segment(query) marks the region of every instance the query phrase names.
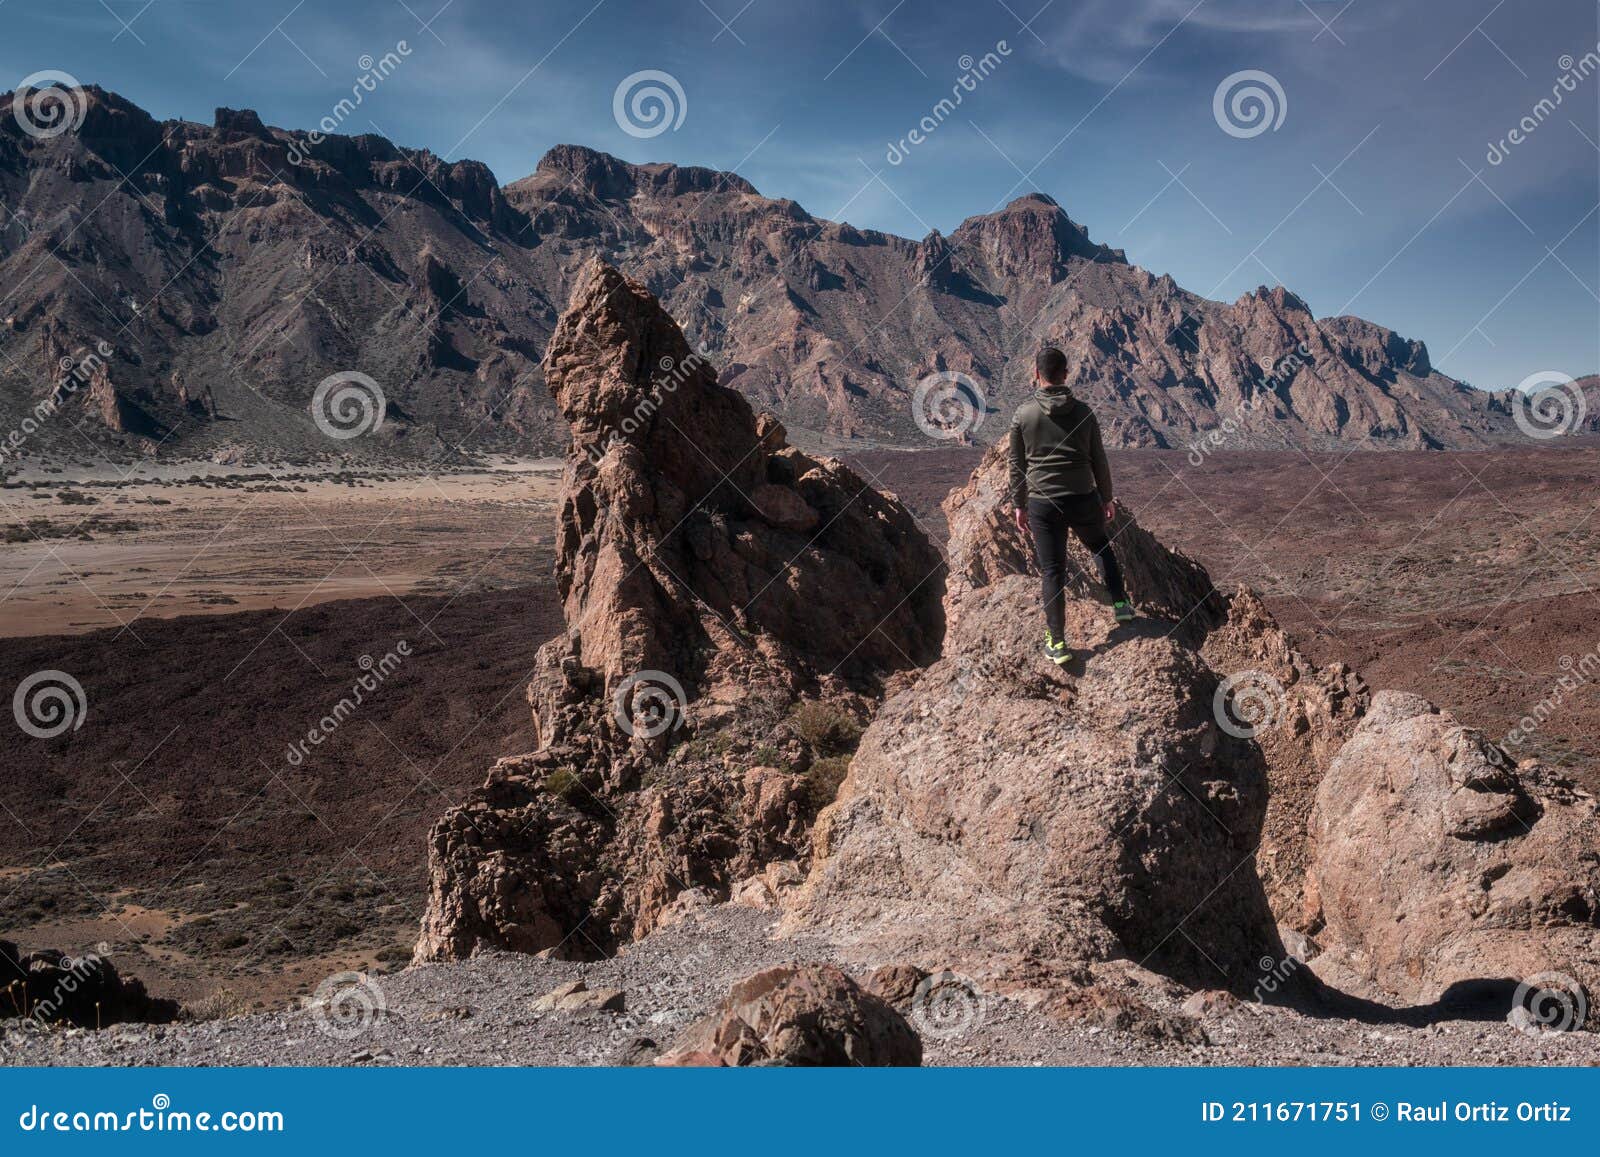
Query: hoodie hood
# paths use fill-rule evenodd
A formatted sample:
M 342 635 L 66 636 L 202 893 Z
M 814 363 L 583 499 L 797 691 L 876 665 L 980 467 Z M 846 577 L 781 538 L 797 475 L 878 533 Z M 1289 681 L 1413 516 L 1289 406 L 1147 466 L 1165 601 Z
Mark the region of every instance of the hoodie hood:
M 1034 400 L 1050 417 L 1061 417 L 1071 410 L 1077 400 L 1074 394 L 1068 386 L 1061 385 L 1038 389 L 1034 393 Z

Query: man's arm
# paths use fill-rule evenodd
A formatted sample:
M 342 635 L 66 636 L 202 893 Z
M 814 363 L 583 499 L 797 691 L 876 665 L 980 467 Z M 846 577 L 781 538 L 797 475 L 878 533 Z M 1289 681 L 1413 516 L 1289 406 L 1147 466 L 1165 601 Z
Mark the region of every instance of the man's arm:
M 1101 499 L 1106 504 L 1108 511 L 1107 518 L 1111 516 L 1109 512 L 1114 503 L 1114 491 L 1111 474 L 1097 418 L 1091 416 L 1090 441 L 1092 469 Z
M 1015 417 L 1010 430 L 1008 492 L 1012 506 L 1012 518 L 1019 532 L 1026 536 L 1031 536 L 1026 514 L 1027 502 L 1027 451 L 1025 439 Z
M 1012 505 L 1019 508 L 1025 508 L 1027 504 L 1027 448 L 1021 428 L 1014 418 L 1010 429 L 1009 444 L 1009 465 L 1008 492 Z

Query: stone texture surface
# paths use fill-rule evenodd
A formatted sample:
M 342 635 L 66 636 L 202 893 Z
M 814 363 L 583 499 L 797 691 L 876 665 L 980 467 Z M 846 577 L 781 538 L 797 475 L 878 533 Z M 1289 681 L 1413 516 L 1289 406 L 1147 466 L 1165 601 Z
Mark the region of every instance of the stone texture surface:
M 764 970 L 734 984 L 725 1000 L 710 1015 L 687 1030 L 657 1065 L 916 1066 L 922 1062 L 922 1044 L 903 1016 L 882 999 L 865 990 L 837 966 L 826 964 L 788 964 Z
M 1585 1008 L 1591 1028 L 1596 1024 L 1600 979 L 1600 824 L 1595 799 L 1555 772 L 1532 763 L 1516 765 L 1486 738 L 1415 695 L 1383 691 L 1332 763 L 1317 790 L 1308 890 L 1323 923 L 1318 939 L 1330 957 L 1403 1003 L 1427 1004 L 1483 982 L 1526 983 L 1552 996 L 1565 991 L 1572 1009 Z
M 1030 540 L 1013 524 L 1008 494 L 1008 449 L 1004 440 L 989 449 L 967 484 L 951 492 L 942 505 L 950 528 L 945 604 L 947 621 L 955 621 L 968 594 L 1010 574 L 1036 574 Z M 1113 527 L 1114 545 L 1130 598 L 1142 612 L 1172 620 L 1182 638 L 1192 642 L 1223 621 L 1227 613 L 1226 602 L 1201 566 L 1181 553 L 1166 548 L 1138 524 L 1133 513 L 1121 505 Z M 1074 538 L 1069 543 L 1068 589 L 1077 598 L 1105 598 L 1094 557 Z
M 968 596 L 940 661 L 882 708 L 862 739 L 838 802 L 824 812 L 814 836 L 815 866 L 785 920 L 790 931 L 815 928 L 934 969 L 950 963 L 991 976 L 1018 961 L 1046 960 L 1063 966 L 1128 957 L 1180 976 L 1246 983 L 1262 955 L 1278 953 L 1277 933 L 1252 865 L 1267 799 L 1266 771 L 1256 747 L 1221 732 L 1210 711 L 1218 676 L 1160 620 L 1115 625 L 1109 608 L 1077 599 L 1069 601 L 1069 631 L 1092 651 L 1080 668 L 1057 669 L 1040 656 L 1034 583 L 1013 575 Z

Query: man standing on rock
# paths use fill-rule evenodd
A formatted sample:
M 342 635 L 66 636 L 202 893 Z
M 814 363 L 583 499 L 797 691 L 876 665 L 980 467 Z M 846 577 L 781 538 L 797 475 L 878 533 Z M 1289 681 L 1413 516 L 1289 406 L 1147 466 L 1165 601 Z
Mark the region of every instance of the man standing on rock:
M 1064 637 L 1066 550 L 1069 529 L 1094 554 L 1119 623 L 1134 619 L 1108 529 L 1116 511 L 1110 472 L 1097 419 L 1091 409 L 1066 387 L 1067 359 L 1061 350 L 1048 346 L 1037 354 L 1034 397 L 1017 409 L 1010 431 L 1009 491 L 1016 527 L 1032 540 L 1042 582 L 1042 599 L 1046 621 L 1045 655 L 1058 665 L 1066 665 L 1072 656 Z

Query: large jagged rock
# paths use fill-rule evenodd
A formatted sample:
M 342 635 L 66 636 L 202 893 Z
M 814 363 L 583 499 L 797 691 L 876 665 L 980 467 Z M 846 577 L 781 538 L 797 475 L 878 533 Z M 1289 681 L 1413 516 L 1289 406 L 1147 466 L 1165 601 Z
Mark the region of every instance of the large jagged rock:
M 580 277 L 546 354 L 545 371 L 553 396 L 572 429 L 557 535 L 557 576 L 568 626 L 567 637 L 544 648 L 531 694 L 542 743 L 619 738 L 608 704 L 620 683 L 646 671 L 665 672 L 691 696 L 737 702 L 752 677 L 778 679 L 794 687 L 835 677 L 871 682 L 885 673 L 930 662 L 937 654 L 942 631 L 942 560 L 901 504 L 874 491 L 838 460 L 815 460 L 787 445 L 776 419 L 755 416 L 741 393 L 720 386 L 707 359 L 690 349 L 676 323 L 643 287 L 595 260 Z
M 788 928 L 822 924 L 838 935 L 890 946 L 935 968 L 957 960 L 1022 988 L 1040 971 L 1072 974 L 1071 963 L 1132 957 L 1209 988 L 1259 979 L 1260 958 L 1281 952 L 1275 923 L 1299 930 L 1315 926 L 1303 896 L 1307 818 L 1320 776 L 1365 709 L 1366 689 L 1343 665 L 1318 669 L 1301 656 L 1253 591 L 1219 594 L 1201 565 L 1161 545 L 1125 508 L 1117 520 L 1115 546 L 1141 619 L 1129 626 L 1114 625 L 1091 556 L 1075 544 L 1068 607 L 1068 639 L 1091 653 L 1083 663 L 1058 671 L 1038 657 L 1039 614 L 1030 546 L 1007 517 L 1004 447 L 996 447 L 944 505 L 951 529 L 944 657 L 880 711 L 858 750 L 837 804 L 818 821 L 813 872 L 789 907 Z
M 1034 969 L 1041 960 L 1070 971 L 1079 964 L 1128 958 L 1208 986 L 1249 984 L 1260 959 L 1280 952 L 1274 924 L 1252 866 L 1266 803 L 1266 776 L 1258 748 L 1221 731 L 1211 713 L 1218 676 L 1166 621 L 1151 619 L 1119 627 L 1104 604 L 1069 599 L 1069 632 L 1090 654 L 1081 669 L 1058 670 L 1039 655 L 1037 594 L 1030 578 L 1011 576 L 968 594 L 940 661 L 880 710 L 855 755 L 839 800 L 818 820 L 813 871 L 785 917 L 787 929 L 821 927 L 840 939 L 932 968 L 954 966 L 987 978 Z
M 419 960 L 458 958 L 486 946 L 584 957 L 609 952 L 667 919 L 684 893 L 718 899 L 769 863 L 805 859 L 817 791 L 803 774 L 831 749 L 833 728 L 814 726 L 819 713 L 856 735 L 887 675 L 934 659 L 942 636 L 943 561 L 900 503 L 871 489 L 838 460 L 816 460 L 785 444 L 782 426 L 724 386 L 648 291 L 595 261 L 582 273 L 546 354 L 545 376 L 572 432 L 559 518 L 556 570 L 568 631 L 540 648 L 530 691 L 540 750 L 498 763 L 484 788 L 438 821 L 431 835 L 430 900 L 416 954 Z M 810 716 L 790 711 L 801 698 L 822 703 Z
M 1327 770 L 1317 792 L 1308 888 L 1325 924 L 1320 937 L 1331 956 L 1383 993 L 1411 1003 L 1429 1003 L 1476 982 L 1529 983 L 1540 1013 L 1575 1028 L 1585 1007 L 1592 1028 L 1600 1017 L 1600 822 L 1595 798 L 1533 762 L 1516 765 L 1482 735 L 1415 695 L 1389 691 L 1376 695 L 1365 718 Z

